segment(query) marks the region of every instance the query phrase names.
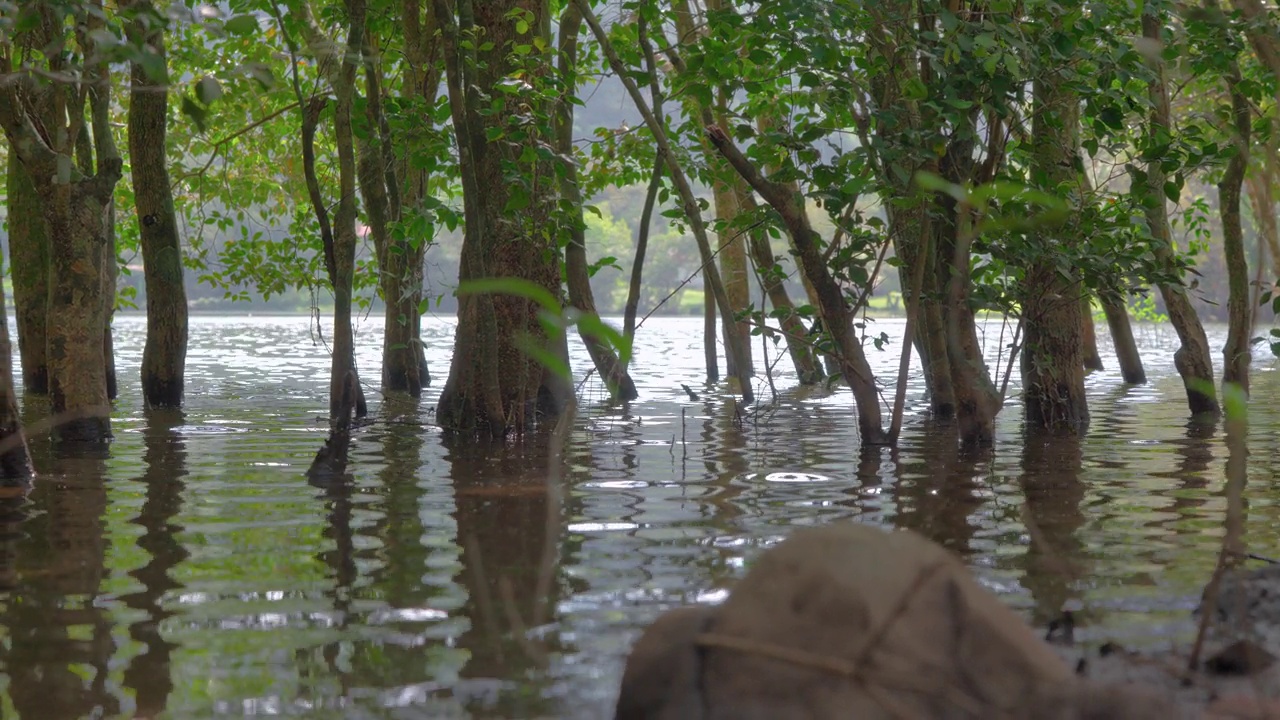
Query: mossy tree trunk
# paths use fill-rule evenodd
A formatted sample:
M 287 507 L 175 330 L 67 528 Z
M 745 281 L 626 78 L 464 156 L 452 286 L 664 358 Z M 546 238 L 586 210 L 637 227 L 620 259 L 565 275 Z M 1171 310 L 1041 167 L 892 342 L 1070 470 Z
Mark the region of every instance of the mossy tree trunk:
M 147 331 L 141 366 L 141 382 L 144 400 L 151 407 L 179 407 L 183 402 L 185 366 L 188 336 L 188 316 L 179 233 L 166 157 L 166 122 L 168 110 L 167 77 L 150 77 L 143 64 L 134 61 L 132 68 L 128 126 L 131 173 L 141 240 L 146 291 Z M 162 19 L 149 0 L 140 0 L 129 5 L 128 9 L 136 14 L 128 28 L 129 39 L 158 60 L 156 67 L 167 68 Z
M 524 281 L 560 297 L 560 255 L 555 228 L 556 180 L 549 162 L 525 158 L 526 147 L 555 144 L 545 129 L 524 126 L 517 135 L 509 123 L 523 103 L 535 114 L 551 111 L 541 99 L 504 94 L 497 89 L 516 71 L 514 47 L 533 45 L 535 35 L 546 41 L 550 36 L 548 7 L 540 0 L 457 0 L 456 16 L 445 0 L 434 0 L 446 38 L 446 74 L 463 182 L 465 229 L 460 261 L 460 282 L 500 279 Z M 458 323 L 450 372 L 437 407 L 437 421 L 450 433 L 498 438 L 532 429 L 537 422 L 558 416 L 573 391 L 568 378 L 559 377 L 526 349 L 559 356 L 562 345 L 539 322 L 540 306 L 522 296 L 478 292 L 459 296 Z M 478 30 L 487 41 L 478 48 L 468 40 Z M 516 13 L 527 34 L 518 33 Z
M 1033 244 L 1033 260 L 1025 271 L 1020 291 L 1024 332 L 1021 362 L 1026 427 L 1032 431 L 1068 432 L 1079 435 L 1086 431 L 1089 415 L 1084 386 L 1084 352 L 1082 298 L 1087 296 L 1078 278 L 1064 276 L 1059 267 L 1060 248 L 1076 244 L 1080 230 L 1072 221 L 1056 227 L 1041 229 L 1028 238 Z M 1035 82 L 1031 151 L 1031 174 L 1034 183 L 1054 195 L 1068 197 L 1068 203 L 1080 202 L 1079 134 L 1079 100 L 1054 69 L 1049 71 Z
M 1179 281 L 1172 283 L 1160 283 L 1159 288 L 1171 322 L 1180 340 L 1180 347 L 1174 355 L 1175 365 L 1183 380 L 1190 412 L 1194 415 L 1219 413 L 1211 355 L 1204 329 L 1183 284 Z M 1153 252 L 1157 261 L 1169 272 L 1175 271 L 1174 246 L 1164 193 L 1166 177 L 1161 158 L 1155 158 L 1145 167 L 1146 181 L 1134 189 L 1143 194 L 1147 221 L 1154 240 Z M 1153 52 L 1147 58 L 1155 75 L 1148 88 L 1152 107 L 1147 132 L 1149 142 L 1157 146 L 1167 144 L 1172 136 L 1171 109 L 1163 59 L 1159 53 Z M 1156 0 L 1143 0 L 1141 21 L 1143 35 L 1156 48 L 1163 48 L 1164 11 Z

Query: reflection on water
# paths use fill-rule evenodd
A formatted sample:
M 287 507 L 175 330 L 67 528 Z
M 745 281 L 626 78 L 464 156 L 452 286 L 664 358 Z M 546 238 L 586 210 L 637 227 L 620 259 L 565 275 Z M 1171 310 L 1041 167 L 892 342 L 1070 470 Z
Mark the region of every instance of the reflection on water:
M 136 378 L 144 326 L 136 316 L 117 319 L 121 391 L 114 444 L 100 456 L 53 458 L 46 442 L 32 444 L 42 476 L 30 498 L 0 502 L 0 716 L 55 719 L 93 716 L 190 717 L 284 714 L 334 718 L 607 716 L 629 642 L 661 611 L 678 603 L 719 601 L 757 551 L 797 527 L 845 519 L 917 530 L 963 556 L 983 582 L 1034 621 L 1050 618 L 1068 601 L 1083 604 L 1081 635 L 1141 646 L 1180 641 L 1222 535 L 1224 443 L 1217 427 L 1186 423 L 1181 383 L 1171 369 L 1176 338 L 1156 327 L 1139 332 L 1152 384 L 1126 388 L 1114 370 L 1089 376 L 1093 425 L 1084 440 L 1023 441 L 1016 395 L 1000 419 L 993 453 L 961 454 L 946 432 L 922 417 L 918 368 L 901 448 L 859 448 L 848 392 L 799 387 L 782 371 L 778 404 L 747 409 L 713 387 L 691 401 L 680 385 L 700 386 L 700 319 L 650 321 L 638 339 L 636 376 L 643 399 L 623 409 L 603 406 L 604 390 L 591 380 L 563 458 L 559 509 L 548 486 L 548 452 L 530 446 L 479 449 L 446 444 L 431 420 L 432 395 L 419 406 L 389 402 L 353 437 L 345 473 L 309 484 L 305 470 L 324 436 L 328 361 L 302 318 L 196 318 L 191 329 L 188 405 L 183 412 L 153 413 L 141 408 Z M 1271 432 L 1280 420 L 1280 381 L 1270 360 L 1257 360 L 1247 536 L 1251 551 L 1274 555 L 1280 533 L 1272 484 L 1280 453 Z M 446 368 L 453 327 L 440 320 L 424 326 L 432 365 Z M 871 355 L 877 373 L 893 373 L 897 349 Z M 377 345 L 360 349 L 362 367 L 377 367 Z M 30 420 L 48 409 L 34 398 L 23 409 Z M 994 362 L 1001 328 L 993 322 L 988 333 Z M 875 330 L 898 336 L 902 324 L 883 320 Z M 585 373 L 585 353 L 575 345 L 575 367 Z

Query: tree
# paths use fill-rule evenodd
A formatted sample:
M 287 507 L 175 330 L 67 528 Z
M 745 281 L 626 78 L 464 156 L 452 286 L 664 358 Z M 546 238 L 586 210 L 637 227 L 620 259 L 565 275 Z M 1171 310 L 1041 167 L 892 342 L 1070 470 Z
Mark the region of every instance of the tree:
M 0 485 L 11 486 L 28 484 L 35 475 L 18 411 L 13 376 L 12 355 L 3 287 L 0 287 Z M 0 275 L 3 275 L 3 257 L 0 255 Z
M 73 45 L 83 59 L 82 80 L 71 84 L 68 92 L 53 92 L 54 113 L 43 119 L 36 104 L 36 80 L 30 72 L 16 73 L 11 53 L 0 58 L 0 73 L 17 79 L 0 86 L 0 120 L 15 157 L 21 162 L 36 188 L 51 241 L 51 274 L 47 329 L 49 379 L 52 411 L 62 417 L 54 429 L 55 438 L 96 443 L 110 437 L 107 365 L 104 353 L 108 295 L 105 271 L 112 228 L 108 224 L 115 185 L 122 176 L 122 161 L 116 149 L 109 124 L 111 86 L 104 60 L 94 42 L 95 33 L 107 30 L 100 1 L 66 8 L 42 2 L 23 7 L 48 41 L 43 48 L 47 73 L 60 80 L 71 78 L 65 59 L 72 43 L 64 31 L 67 12 L 77 27 Z M 83 172 L 75 161 L 77 139 L 85 132 L 95 160 L 92 174 Z M 91 117 L 89 130 L 85 126 L 86 103 Z M 52 128 L 41 120 L 53 119 Z
M 145 401 L 151 407 L 174 407 L 182 405 L 184 390 L 185 361 L 188 335 L 188 311 L 179 231 L 167 161 L 168 74 L 164 40 L 164 20 L 149 0 L 135 0 L 122 5 L 122 11 L 133 15 L 127 26 L 128 39 L 143 54 L 131 63 L 132 78 L 128 116 L 128 144 L 130 156 L 130 172 L 141 239 L 146 288 L 147 318 L 147 337 L 142 360 L 142 388 Z
M 444 0 L 433 3 L 446 40 L 445 55 L 448 90 L 462 178 L 465 223 L 460 272 L 459 320 L 450 372 L 437 406 L 437 420 L 451 433 L 499 438 L 532 429 L 541 418 L 556 417 L 573 391 L 567 381 L 539 360 L 541 356 L 564 357 L 563 338 L 541 325 L 539 304 L 522 295 L 466 291 L 466 282 L 513 278 L 556 298 L 560 296 L 560 256 L 555 221 L 555 182 L 551 158 L 537 148 L 555 147 L 550 119 L 554 100 L 544 94 L 549 58 L 550 17 L 545 3 L 534 0 L 458 0 L 456 16 Z M 520 60 L 531 55 L 529 66 Z
M 1153 252 L 1167 273 L 1175 270 L 1172 236 L 1166 205 L 1166 176 L 1158 149 L 1169 145 L 1172 139 L 1173 127 L 1164 62 L 1161 56 L 1164 46 L 1163 34 L 1165 13 L 1159 0 L 1144 0 L 1142 7 L 1142 35 L 1151 45 L 1146 55 L 1152 75 L 1148 88 L 1151 106 L 1145 141 L 1153 150 L 1140 181 L 1134 183 L 1143 200 L 1149 230 L 1154 239 Z M 1207 340 L 1204 330 L 1181 281 L 1158 283 L 1170 318 L 1181 344 L 1175 355 L 1175 365 L 1183 379 L 1191 414 L 1217 414 L 1219 410 L 1214 384 L 1214 374 Z
M 1077 245 L 1081 227 L 1069 221 L 1066 225 L 1041 231 L 1034 236 L 1034 260 L 1026 270 L 1021 287 L 1024 338 L 1021 359 L 1026 420 L 1028 427 L 1084 434 L 1089 416 L 1084 384 L 1084 355 L 1082 298 L 1088 298 L 1077 276 L 1057 261 L 1063 253 L 1059 247 Z M 1066 64 L 1054 64 L 1045 69 L 1034 86 L 1034 114 L 1032 124 L 1031 170 L 1032 181 L 1052 194 L 1079 199 L 1081 194 L 1079 146 L 1079 99 L 1070 86 Z M 1048 45 L 1064 35 L 1061 14 L 1050 18 Z

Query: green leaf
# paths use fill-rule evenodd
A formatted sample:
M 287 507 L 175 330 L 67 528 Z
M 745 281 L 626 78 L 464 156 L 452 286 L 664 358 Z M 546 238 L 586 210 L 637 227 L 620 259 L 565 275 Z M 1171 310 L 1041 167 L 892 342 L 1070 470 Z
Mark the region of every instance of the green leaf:
M 460 282 L 457 291 L 458 296 L 478 294 L 499 294 L 516 296 L 535 302 L 548 312 L 553 313 L 559 313 L 561 306 L 557 299 L 545 288 L 531 281 L 519 278 L 487 278 Z
M 237 15 L 227 20 L 224 24 L 224 28 L 229 34 L 246 36 L 258 33 L 261 29 L 257 19 L 253 15 Z

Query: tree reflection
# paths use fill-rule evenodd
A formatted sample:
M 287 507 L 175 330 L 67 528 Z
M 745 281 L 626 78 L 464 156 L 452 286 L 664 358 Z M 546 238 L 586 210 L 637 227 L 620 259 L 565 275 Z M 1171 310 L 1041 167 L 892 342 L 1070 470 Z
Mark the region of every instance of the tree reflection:
M 912 530 L 965 557 L 972 552 L 971 544 L 978 525 L 972 520 L 984 501 L 977 495 L 978 479 L 985 474 L 986 454 L 962 451 L 956 441 L 954 427 L 942 423 L 926 422 L 920 427 L 918 435 L 910 448 L 892 450 L 892 456 L 897 467 L 897 481 L 891 490 L 897 506 L 895 526 Z
M 128 607 L 145 613 L 146 618 L 131 625 L 129 629 L 131 638 L 146 645 L 146 650 L 132 659 L 124 674 L 124 685 L 134 691 L 139 716 L 155 717 L 164 710 L 173 687 L 170 666 L 172 652 L 177 646 L 164 638 L 161 632 L 162 621 L 176 614 L 163 608 L 162 601 L 166 594 L 184 586 L 170 577 L 170 572 L 190 555 L 176 537 L 184 528 L 172 522 L 182 509 L 184 480 L 188 472 L 186 440 L 175 430 L 185 422 L 182 412 L 175 410 L 149 410 L 143 438 L 145 471 L 138 481 L 146 486 L 144 504 L 133 522 L 145 530 L 136 544 L 152 556 L 146 565 L 129 573 L 142 584 L 142 590 L 120 598 Z
M 486 445 L 445 441 L 455 496 L 455 517 L 463 567 L 457 580 L 466 588 L 468 597 L 462 611 L 470 620 L 469 628 L 457 641 L 472 654 L 461 676 L 472 679 L 526 678 L 544 663 L 546 654 L 557 649 L 558 637 L 531 633 L 533 627 L 550 622 L 563 592 L 558 543 L 565 529 L 549 498 L 547 476 L 547 445 L 543 437 L 520 442 Z M 503 710 L 526 716 L 549 711 L 539 691 L 503 695 Z
M 3 655 L 3 671 L 9 679 L 8 693 L 19 716 L 44 720 L 111 716 L 120 713 L 119 701 L 107 688 L 108 662 L 115 650 L 109 617 L 97 600 L 104 577 L 107 541 L 103 518 L 108 503 L 103 471 L 108 447 L 63 447 L 63 454 L 37 482 L 24 523 L 25 535 L 11 535 L 5 540 L 13 545 L 4 553 L 13 559 L 12 589 L 8 592 L 1 621 L 10 641 Z M 7 511 L 21 513 L 17 501 Z
M 1035 602 L 1034 617 L 1037 622 L 1045 622 L 1058 616 L 1067 600 L 1079 594 L 1073 586 L 1085 574 L 1083 545 L 1077 534 L 1086 520 L 1082 511 L 1085 489 L 1079 478 L 1082 464 L 1082 448 L 1080 438 L 1072 436 L 1048 436 L 1028 434 L 1023 438 L 1022 469 L 1022 486 L 1025 502 L 1025 521 L 1030 540 L 1024 560 L 1022 584 L 1031 594 Z

